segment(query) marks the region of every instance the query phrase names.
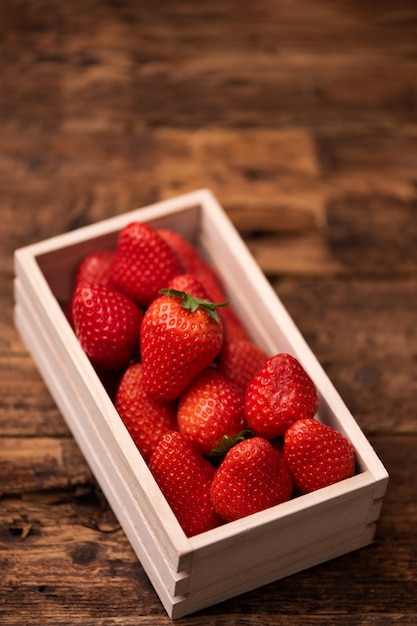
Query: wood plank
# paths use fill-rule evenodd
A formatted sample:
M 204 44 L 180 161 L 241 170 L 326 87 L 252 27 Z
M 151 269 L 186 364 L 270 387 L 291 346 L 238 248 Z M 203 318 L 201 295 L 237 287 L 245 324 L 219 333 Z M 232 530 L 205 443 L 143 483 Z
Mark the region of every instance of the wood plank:
M 131 152 L 122 141 L 112 141 L 110 136 L 98 138 L 32 137 L 3 139 L 0 144 L 7 158 L 0 166 L 4 194 L 9 203 L 2 217 L 12 236 L 2 242 L 10 272 L 12 253 L 15 248 L 114 214 L 200 187 L 209 187 L 217 195 L 267 275 L 292 274 L 348 274 L 354 272 L 384 275 L 391 273 L 413 272 L 417 267 L 415 204 L 415 189 L 412 166 L 415 141 L 390 141 L 364 137 L 356 141 L 351 151 L 340 149 L 335 158 L 334 142 L 329 142 L 316 153 L 311 134 L 299 131 L 256 132 L 252 130 L 232 131 L 176 131 L 163 129 L 154 134 L 146 133 L 128 140 L 137 157 L 131 162 Z M 36 217 L 15 220 L 16 211 L 24 216 L 29 209 Z M 28 164 L 34 156 L 40 161 L 36 171 L 31 171 Z M 375 152 L 380 155 L 385 146 L 386 157 L 380 156 L 375 163 L 368 157 Z M 47 215 L 57 212 L 52 229 Z M 130 182 L 137 166 L 142 172 Z M 328 182 L 319 179 L 322 167 Z M 80 151 L 86 160 L 80 163 Z M 83 184 L 75 184 L 82 175 Z M 54 155 L 60 155 L 57 166 Z M 392 228 L 385 227 L 389 219 Z M 111 156 L 116 149 L 117 159 Z M 343 176 L 337 173 L 342 166 Z
M 7 437 L 0 439 L 0 494 L 23 494 L 29 492 L 39 492 L 53 490 L 88 486 L 93 480 L 92 474 L 79 449 L 72 438 L 59 439 L 40 437 L 35 438 Z
M 31 436 L 35 437 L 40 436 L 68 436 L 69 432 L 65 423 L 58 411 L 53 400 L 31 358 L 26 351 L 22 354 L 12 354 L 0 357 L 0 395 L 2 399 L 0 406 L 0 431 L 2 436 L 6 437 Z M 19 349 L 23 352 L 23 346 Z
M 32 11 L 23 12 L 13 9 L 8 1 L 3 19 L 8 62 L 2 75 L 2 91 L 10 96 L 1 102 L 0 113 L 4 125 L 12 129 L 16 123 L 12 102 L 21 102 L 20 125 L 72 132 L 103 132 L 106 128 L 118 133 L 145 124 L 197 127 L 203 124 L 272 126 L 297 125 L 313 128 L 324 125 L 335 129 L 388 130 L 396 119 L 405 124 L 414 122 L 413 95 L 416 85 L 416 62 L 411 53 L 415 7 L 412 3 L 405 3 L 400 23 L 396 14 L 385 8 L 384 18 L 364 25 L 361 11 L 357 7 L 335 10 L 325 2 L 317 2 L 300 27 L 296 8 L 288 2 L 278 11 L 266 0 L 237 18 L 233 1 L 217 3 L 208 11 L 192 11 L 182 5 L 178 11 L 162 10 L 160 4 L 143 12 L 129 4 L 123 8 L 99 6 L 92 0 L 74 15 L 56 7 L 44 11 L 44 28 L 39 28 L 40 18 Z M 85 31 L 93 8 L 97 29 Z M 16 54 L 22 42 L 26 44 L 26 54 Z M 13 80 L 20 69 L 25 81 Z M 150 27 L 156 35 L 148 37 Z M 199 54 L 195 54 L 197 41 Z

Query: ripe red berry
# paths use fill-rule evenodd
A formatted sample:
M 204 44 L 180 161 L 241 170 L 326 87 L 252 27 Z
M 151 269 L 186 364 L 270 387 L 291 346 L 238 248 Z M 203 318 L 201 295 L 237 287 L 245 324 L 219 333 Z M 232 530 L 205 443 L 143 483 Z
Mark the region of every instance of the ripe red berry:
M 200 299 L 210 300 L 209 296 L 205 288 L 199 280 L 192 274 L 179 274 L 170 281 L 168 285 L 168 289 L 173 289 L 179 291 L 185 292 L 189 294 L 195 298 Z
M 248 339 L 240 339 L 233 341 L 225 341 L 221 352 L 219 356 L 218 363 L 219 370 L 232 381 L 241 392 L 245 393 L 247 386 L 252 379 L 264 365 L 268 358 L 267 354 L 260 348 Z
M 198 273 L 199 268 L 206 264 L 196 246 L 195 246 L 182 235 L 179 232 L 166 228 L 157 229 L 158 235 L 163 238 L 166 242 L 177 254 L 181 260 L 184 266 L 184 269 L 187 273 L 194 274 Z
M 222 521 L 215 512 L 210 497 L 210 487 L 216 471 L 213 465 L 196 451 L 183 435 L 178 432 L 172 432 L 165 435 L 158 444 L 150 460 L 149 467 L 155 479 L 186 535 L 190 537 L 214 528 L 222 524 Z
M 112 266 L 111 284 L 120 291 L 129 297 L 140 307 L 147 307 L 158 295 L 159 290 L 166 287 L 168 283 L 176 274 L 183 273 L 184 268 L 177 254 L 155 230 L 147 224 L 137 222 L 133 222 L 122 229 L 118 239 L 115 256 Z
M 127 366 L 130 360 L 137 352 L 139 348 L 140 327 L 142 319 L 142 313 L 130 299 L 108 287 L 99 285 L 82 283 L 76 287 L 72 301 L 72 315 L 75 331 L 82 347 L 95 366 L 104 370 L 120 370 Z
M 110 249 L 103 249 L 85 256 L 79 265 L 77 269 L 75 280 L 76 285 L 82 282 L 89 283 L 94 283 L 108 286 L 110 280 L 112 263 L 115 255 L 114 250 Z
M 217 471 L 211 486 L 211 496 L 214 508 L 221 518 L 229 522 L 266 509 L 291 499 L 293 487 L 292 479 L 288 470 L 280 455 L 270 442 L 260 437 L 255 437 L 238 443 L 229 450 Z
M 293 477 L 296 486 L 301 493 L 308 493 L 350 477 L 355 474 L 355 452 L 352 444 L 346 437 L 331 427 L 312 419 L 297 420 L 287 431 L 284 440 L 284 459 Z
M 312 380 L 296 358 L 288 354 L 277 354 L 269 359 L 249 383 L 245 394 L 245 413 L 249 428 L 257 435 L 270 439 L 284 435 L 286 431 L 296 420 L 314 416 L 318 408 L 318 396 L 316 388 Z
M 222 282 L 218 274 L 212 266 L 202 257 L 197 248 L 193 245 L 180 234 L 169 229 L 159 229 L 158 232 L 177 253 L 183 262 L 187 273 L 194 275 L 197 279 L 204 287 L 208 295 L 208 299 L 214 302 L 222 302 L 228 300 Z M 225 337 L 231 341 L 237 339 L 248 338 L 247 333 L 232 306 L 228 306 L 227 308 L 219 310 L 219 315 L 223 322 L 225 331 Z
M 170 401 L 178 397 L 193 379 L 215 359 L 221 348 L 223 340 L 223 328 L 216 314 L 217 305 L 207 301 L 193 298 L 190 294 L 168 289 L 165 294 L 154 300 L 145 313 L 141 327 L 141 349 L 143 368 L 143 385 L 146 392 L 165 401 Z
M 218 447 L 226 436 L 231 439 L 245 429 L 246 422 L 244 417 L 243 396 L 223 374 L 211 367 L 207 368 L 192 381 L 179 399 L 177 418 L 180 431 L 202 455 L 208 455 Z
M 145 460 L 149 460 L 158 442 L 167 432 L 178 429 L 176 417 L 176 406 L 172 403 L 166 403 L 149 396 L 144 391 L 142 383 L 142 363 L 134 363 L 128 367 L 120 381 L 115 400 L 115 406 L 121 418 L 135 443 Z

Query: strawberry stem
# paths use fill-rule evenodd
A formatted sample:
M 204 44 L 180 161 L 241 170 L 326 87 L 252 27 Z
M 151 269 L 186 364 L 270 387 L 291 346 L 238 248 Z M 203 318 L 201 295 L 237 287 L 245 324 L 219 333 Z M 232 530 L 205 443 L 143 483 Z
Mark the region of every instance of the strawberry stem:
M 254 437 L 253 431 L 247 428 L 239 432 L 238 434 L 231 436 L 227 434 L 223 436 L 222 440 L 218 443 L 216 447 L 212 449 L 209 455 L 212 457 L 225 456 L 228 451 L 235 445 L 240 442 L 250 438 Z
M 177 297 L 181 299 L 183 308 L 191 312 L 195 312 L 199 308 L 204 309 L 216 322 L 220 322 L 216 311 L 218 307 L 224 307 L 230 305 L 229 300 L 221 303 L 215 303 L 208 300 L 195 297 L 188 293 L 174 288 L 168 289 L 165 288 L 160 290 L 160 293 L 168 297 Z

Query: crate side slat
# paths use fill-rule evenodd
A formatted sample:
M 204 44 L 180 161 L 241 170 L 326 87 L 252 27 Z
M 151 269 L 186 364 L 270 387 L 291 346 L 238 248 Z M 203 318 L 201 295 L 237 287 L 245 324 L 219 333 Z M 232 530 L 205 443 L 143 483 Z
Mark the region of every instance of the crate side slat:
M 279 578 L 281 565 L 292 558 L 293 554 L 304 555 L 308 558 L 310 549 L 317 553 L 318 546 L 327 546 L 332 543 L 337 544 L 338 538 L 345 535 L 362 537 L 362 530 L 374 521 L 369 519 L 369 503 L 371 487 L 367 486 L 341 498 L 336 497 L 332 500 L 318 501 L 315 506 L 304 505 L 298 513 L 279 517 L 270 509 L 269 514 L 270 522 L 264 524 L 262 533 L 257 525 L 253 531 L 249 526 L 246 532 L 241 532 L 230 541 L 218 542 L 219 552 L 209 548 L 194 551 L 193 568 L 193 575 L 190 581 L 190 593 L 194 592 L 198 585 L 208 586 L 217 584 L 219 563 L 221 559 L 224 580 L 247 575 L 247 571 L 256 563 L 267 568 L 270 561 Z M 285 506 L 279 505 L 284 512 Z
M 203 585 L 189 593 L 182 603 L 172 609 L 174 619 L 190 614 L 254 589 L 292 575 L 301 571 L 367 546 L 373 539 L 375 531 L 375 525 L 371 524 L 363 528 L 351 529 L 329 539 L 327 545 L 320 545 L 319 549 L 314 542 L 306 555 L 304 548 L 300 554 L 294 553 L 289 554 L 286 561 L 281 561 L 278 573 L 272 559 L 260 566 L 255 559 L 254 564 L 248 564 L 246 570 L 236 568 L 235 575 L 225 579 L 223 586 L 217 585 L 210 587 Z M 226 559 L 223 557 L 218 563 L 218 572 Z
M 363 525 L 375 522 L 379 514 L 381 504 L 381 500 L 374 498 L 375 482 L 371 472 L 363 472 L 350 478 L 325 488 L 303 495 L 271 508 L 254 514 L 251 518 L 246 517 L 190 539 L 193 550 L 193 568 L 197 561 L 209 558 L 218 558 L 227 551 L 240 550 L 236 547 L 242 536 L 253 545 L 258 541 L 262 544 L 265 536 L 276 537 L 295 524 L 308 525 L 310 515 L 314 521 L 324 519 L 324 527 L 327 521 L 333 521 L 333 510 L 342 509 L 344 513 L 339 522 L 346 526 Z

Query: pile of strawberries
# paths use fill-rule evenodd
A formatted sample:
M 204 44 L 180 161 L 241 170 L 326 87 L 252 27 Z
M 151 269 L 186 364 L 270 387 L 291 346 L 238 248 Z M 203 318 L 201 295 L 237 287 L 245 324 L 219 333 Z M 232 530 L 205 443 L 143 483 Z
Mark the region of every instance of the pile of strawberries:
M 67 314 L 82 347 L 92 363 L 111 397 L 120 416 L 187 536 L 192 536 L 352 476 L 355 471 L 355 452 L 350 442 L 340 433 L 316 420 L 319 399 L 314 383 L 294 356 L 287 354 L 268 355 L 251 341 L 225 294 L 219 277 L 194 246 L 173 230 L 153 228 L 145 223 L 133 222 L 121 230 L 115 250 L 100 250 L 87 256 L 78 267 L 72 297 L 67 306 Z

